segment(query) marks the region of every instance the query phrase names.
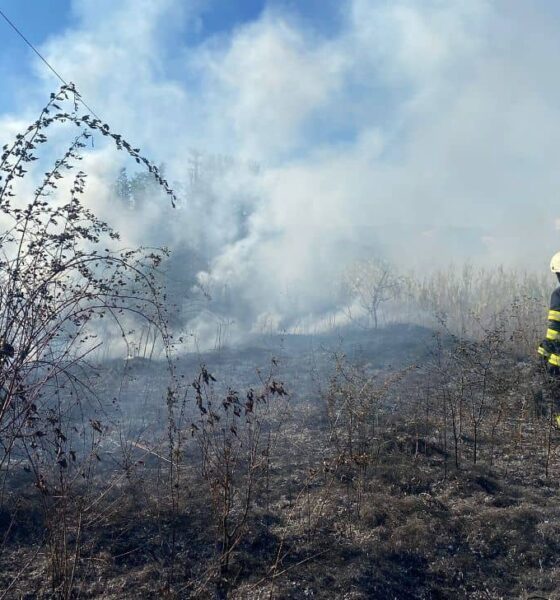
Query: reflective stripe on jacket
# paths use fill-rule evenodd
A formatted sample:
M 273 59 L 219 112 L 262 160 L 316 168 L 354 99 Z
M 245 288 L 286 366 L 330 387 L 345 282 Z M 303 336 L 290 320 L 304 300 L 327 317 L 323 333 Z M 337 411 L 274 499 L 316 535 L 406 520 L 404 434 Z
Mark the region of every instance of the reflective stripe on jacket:
M 546 359 L 549 364 L 556 367 L 560 367 L 560 286 L 552 294 L 550 304 L 550 308 L 548 312 L 548 326 L 546 334 L 546 339 L 542 341 L 538 348 L 539 355 Z

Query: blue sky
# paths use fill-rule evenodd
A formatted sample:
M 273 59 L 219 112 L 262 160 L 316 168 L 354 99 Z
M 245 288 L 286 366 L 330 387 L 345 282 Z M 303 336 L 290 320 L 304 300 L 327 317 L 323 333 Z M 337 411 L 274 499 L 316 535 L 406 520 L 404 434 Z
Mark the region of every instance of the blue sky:
M 46 2 L 38 0 L 4 0 L 0 5 L 3 11 L 35 46 L 39 46 L 49 37 L 61 31 L 72 24 L 71 3 L 66 0 L 57 0 L 53 2 Z M 0 112 L 16 109 L 19 98 L 17 91 L 19 86 L 26 86 L 28 81 L 33 77 L 33 53 L 4 20 L 0 17 L 0 76 L 3 83 L 0 87 Z
M 259 18 L 266 9 L 286 11 L 317 31 L 326 34 L 332 33 L 339 25 L 341 3 L 336 0 L 244 0 L 240 3 L 221 0 L 207 0 L 190 4 L 197 5 L 198 20 L 196 28 L 188 27 L 188 31 L 179 29 L 183 44 L 197 45 L 209 38 L 230 33 L 234 29 Z M 79 17 L 71 0 L 3 0 L 1 8 L 30 41 L 39 48 L 50 39 L 79 24 Z M 29 86 L 35 75 L 33 64 L 36 59 L 33 53 L 4 20 L 0 18 L 0 78 L 4 83 L 0 88 L 0 112 L 13 111 L 21 100 L 21 93 Z M 103 20 L 104 8 L 100 1 L 98 15 Z M 68 74 L 60 73 L 64 78 Z

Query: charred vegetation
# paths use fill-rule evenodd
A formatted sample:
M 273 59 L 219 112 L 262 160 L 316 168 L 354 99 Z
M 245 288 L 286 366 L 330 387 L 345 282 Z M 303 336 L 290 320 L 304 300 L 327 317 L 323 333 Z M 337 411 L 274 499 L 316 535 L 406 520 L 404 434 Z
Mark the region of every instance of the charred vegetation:
M 540 279 L 465 267 L 460 275 L 442 271 L 419 281 L 378 260 L 362 262 L 345 279 L 347 323 L 316 335 L 264 333 L 230 348 L 220 342 L 212 352 L 185 353 L 165 281 L 166 250 L 115 248 L 119 235 L 81 203 L 87 174 L 73 171 L 92 130 L 109 139 L 147 169 L 153 183 L 174 201 L 174 194 L 158 168 L 100 121 L 79 113 L 74 87 L 66 86 L 52 98 L 36 122 L 3 151 L 0 167 L 0 255 L 0 598 L 457 598 L 556 597 L 559 568 L 560 531 L 558 490 L 560 435 L 552 423 L 553 390 L 534 354 L 544 316 L 546 287 Z M 47 173 L 35 193 L 22 202 L 20 185 L 53 125 L 78 125 L 80 133 Z M 122 338 L 121 358 L 98 352 L 108 318 Z M 129 183 L 122 173 L 117 185 L 126 201 Z

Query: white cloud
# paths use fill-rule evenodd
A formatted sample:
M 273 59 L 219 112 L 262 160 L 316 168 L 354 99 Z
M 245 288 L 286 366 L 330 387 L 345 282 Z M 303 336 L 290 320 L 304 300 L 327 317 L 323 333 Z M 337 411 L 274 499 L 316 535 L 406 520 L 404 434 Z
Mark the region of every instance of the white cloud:
M 212 97 L 216 99 L 216 113 L 229 124 L 238 144 L 238 151 L 249 157 L 271 159 L 278 155 L 285 156 L 291 150 L 297 149 L 304 135 L 306 120 L 325 107 L 341 83 L 341 57 L 336 51 L 331 53 L 328 44 L 306 39 L 305 32 L 297 30 L 286 19 L 268 12 L 261 20 L 240 29 L 220 51 L 208 51 L 201 66 L 207 70 Z

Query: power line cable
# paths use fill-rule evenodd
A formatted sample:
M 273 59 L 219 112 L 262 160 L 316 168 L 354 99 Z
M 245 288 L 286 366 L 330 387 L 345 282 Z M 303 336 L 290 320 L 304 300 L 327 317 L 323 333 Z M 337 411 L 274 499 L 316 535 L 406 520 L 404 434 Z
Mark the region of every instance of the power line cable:
M 57 71 L 43 56 L 12 21 L 7 16 L 0 8 L 0 14 L 11 27 L 24 41 L 42 61 L 54 74 L 65 86 L 69 85 L 61 75 Z M 101 121 L 98 115 L 93 110 L 83 99 L 78 92 L 77 98 L 97 119 Z

